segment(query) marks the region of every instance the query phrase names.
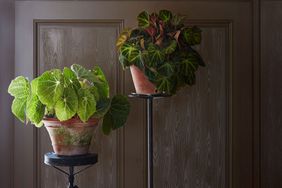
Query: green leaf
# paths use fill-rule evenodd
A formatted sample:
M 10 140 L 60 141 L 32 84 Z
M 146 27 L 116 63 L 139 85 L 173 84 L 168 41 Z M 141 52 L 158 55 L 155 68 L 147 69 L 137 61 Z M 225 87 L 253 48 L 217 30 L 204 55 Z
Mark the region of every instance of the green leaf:
M 162 75 L 162 76 L 169 77 L 173 75 L 175 70 L 174 69 L 173 65 L 171 64 L 173 63 L 164 63 L 163 65 L 158 68 L 158 73 Z
M 150 26 L 150 17 L 148 12 L 144 11 L 140 13 L 137 18 L 138 22 L 138 26 L 142 28 L 146 28 Z
M 165 58 L 165 54 L 161 51 L 159 47 L 151 43 L 150 45 L 149 43 L 148 50 L 148 56 L 150 59 L 149 66 L 153 67 L 157 65 L 158 63 L 162 63 L 163 62 Z
M 172 15 L 171 11 L 167 10 L 160 10 L 159 13 L 159 17 L 164 23 L 168 23 L 171 19 L 173 15 Z
M 36 78 L 32 80 L 31 83 L 31 93 L 33 94 L 37 94 L 38 80 L 38 78 Z
M 131 33 L 132 30 L 127 28 L 122 31 L 122 32 L 119 36 L 116 43 L 117 48 L 120 49 L 121 46 L 126 42 L 129 37 L 130 37 Z
M 93 70 L 94 75 L 98 78 L 99 82 L 94 83 L 94 84 L 97 89 L 99 96 L 100 99 L 104 99 L 109 97 L 110 89 L 108 82 L 105 75 L 104 74 L 102 70 L 99 66 L 95 66 Z M 98 98 L 95 99 L 98 100 Z
M 72 88 L 72 87 L 68 87 L 64 89 L 64 92 L 60 99 L 57 102 L 55 106 L 55 110 L 57 118 L 61 121 L 63 121 L 67 120 L 71 118 L 76 114 L 78 107 L 78 98 L 75 89 Z
M 198 62 L 199 61 L 197 57 L 193 53 L 189 53 L 188 57 L 182 61 L 180 62 L 179 71 L 181 74 L 185 83 L 189 85 L 193 85 L 195 83 L 195 79 L 196 79 L 195 73 L 198 68 L 199 65 Z
M 24 77 L 23 76 L 19 76 L 12 80 L 11 82 L 8 89 L 8 93 L 13 96 L 19 99 L 24 99 L 26 100 L 30 93 L 30 88 L 28 80 Z
M 183 76 L 183 78 L 182 78 L 186 84 L 190 85 L 194 85 L 196 81 L 196 77 L 195 73 L 190 72 L 192 73 L 191 74 Z
M 172 40 L 170 44 L 164 49 L 164 53 L 168 55 L 173 53 L 176 49 L 177 45 L 177 42 L 174 40 Z
M 95 95 L 92 95 L 89 89 L 83 89 L 81 88 L 78 92 L 78 112 L 77 110 L 78 115 L 83 122 L 86 122 L 96 111 L 96 102 L 94 96 Z
M 182 32 L 183 37 L 185 42 L 190 45 L 193 46 L 193 45 L 197 45 L 201 43 L 201 30 L 197 27 L 189 27 L 185 28 Z
M 123 61 L 122 59 L 119 60 L 122 60 L 121 62 L 121 63 L 125 63 L 127 64 L 122 64 L 126 67 L 136 63 L 136 62 L 140 62 L 141 58 L 141 53 L 140 51 L 135 45 L 126 43 L 127 44 L 122 45 L 121 49 L 120 50 L 120 54 L 123 55 L 119 58 L 124 58 Z
M 55 70 L 49 71 L 47 71 L 44 73 L 39 77 L 38 78 L 37 90 L 37 94 L 41 102 L 50 108 L 54 107 L 54 106 L 58 100 L 63 95 L 64 87 L 64 82 L 63 78 L 62 73 L 60 70 L 56 69 Z
M 192 54 L 200 66 L 205 66 L 205 62 L 203 60 L 201 56 L 197 51 L 192 48 L 190 50 L 190 54 Z
M 118 58 L 121 65 L 122 65 L 123 69 L 124 69 L 132 65 L 133 63 L 128 61 L 126 57 L 122 54 L 120 52 L 119 57 L 120 58 Z
M 190 74 L 195 72 L 198 68 L 198 66 L 199 66 L 197 57 L 196 57 L 192 54 L 190 53 L 187 58 L 180 62 L 180 72 L 184 75 L 186 76 Z
M 97 109 L 93 116 L 93 117 L 98 118 L 102 118 L 108 111 L 111 105 L 111 100 L 109 99 L 106 99 L 98 101 L 96 107 Z
M 122 95 L 115 95 L 112 100 L 111 102 L 111 106 L 109 110 L 104 117 L 103 122 L 103 130 L 104 134 L 109 134 L 111 130 L 113 130 L 117 129 L 121 127 L 125 124 L 129 113 L 130 107 L 130 105 L 126 97 Z
M 26 115 L 27 117 L 32 123 L 37 125 L 40 124 L 40 123 L 43 118 L 45 111 L 45 107 L 39 100 L 37 95 L 33 93 L 29 98 L 27 101 L 26 108 Z
M 111 114 L 107 113 L 106 114 L 103 119 L 103 121 L 102 130 L 105 135 L 109 135 L 111 133 L 113 122 L 113 118 L 112 120 Z
M 173 26 L 175 26 L 178 30 L 179 27 L 183 25 L 185 17 L 186 16 L 178 15 L 174 15 L 172 18 L 171 22 Z
M 155 72 L 147 67 L 145 67 L 145 74 L 149 80 L 150 81 L 153 83 L 157 82 L 156 81 L 157 76 L 156 72 Z
M 79 82 L 75 73 L 69 68 L 65 67 L 63 70 L 64 82 L 67 88 L 68 87 L 72 87 L 77 90 L 81 88 L 81 86 Z
M 18 76 L 13 80 L 11 82 L 8 89 L 9 94 L 10 94 L 16 98 L 13 101 L 11 108 L 12 112 L 20 121 L 24 123 L 25 119 L 25 113 L 27 100 L 30 94 L 30 86 L 28 80 L 22 76 Z
M 93 71 L 85 69 L 83 66 L 77 64 L 73 64 L 71 67 L 71 69 L 75 74 L 78 80 L 80 81 L 84 81 L 85 79 L 91 82 L 98 82 L 98 80 L 92 72 Z
M 34 125 L 38 128 L 39 128 L 43 126 L 44 124 L 42 120 L 41 122 L 37 124 L 35 122 Z
M 24 100 L 20 98 L 15 98 L 12 103 L 11 109 L 13 114 L 22 122 L 24 123 L 25 119 L 25 114 L 26 104 L 26 100 Z
M 160 92 L 164 92 L 169 94 L 173 92 L 171 92 L 173 87 L 173 86 L 170 79 L 169 78 L 164 76 L 160 76 L 157 81 L 157 90 Z
M 96 101 L 100 100 L 100 97 L 98 89 L 96 86 L 90 86 L 92 87 L 88 88 L 91 93 L 94 97 Z

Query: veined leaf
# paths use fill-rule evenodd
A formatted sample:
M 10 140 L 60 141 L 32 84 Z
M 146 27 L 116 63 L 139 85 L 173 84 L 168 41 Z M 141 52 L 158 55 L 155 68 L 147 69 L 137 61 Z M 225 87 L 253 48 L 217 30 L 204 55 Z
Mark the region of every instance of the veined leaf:
M 166 10 L 160 10 L 159 13 L 159 17 L 164 23 L 168 23 L 171 19 L 172 17 L 172 13 L 170 11 Z
M 124 68 L 134 64 L 140 68 L 144 66 L 143 64 L 141 52 L 135 45 L 133 45 L 126 43 L 128 44 L 125 44 L 121 47 L 119 59 L 120 63 L 122 64 Z
M 28 80 L 24 77 L 23 76 L 19 76 L 12 80 L 11 82 L 8 89 L 8 93 L 13 96 L 19 99 L 23 99 L 26 100 L 30 93 L 30 88 Z
M 77 90 L 78 90 L 82 87 L 81 86 L 77 78 L 77 77 L 73 71 L 69 68 L 65 67 L 63 70 L 64 79 L 64 83 L 66 87 L 72 87 Z
M 156 65 L 158 63 L 162 63 L 164 61 L 165 55 L 159 48 L 159 47 L 151 43 L 152 44 L 149 44 L 148 48 L 148 52 L 149 56 L 148 57 L 150 58 L 150 62 L 152 67 Z
M 140 61 L 141 55 L 139 54 L 141 54 L 139 50 L 136 46 L 129 44 L 124 44 L 121 48 L 120 53 L 121 51 L 121 54 L 125 57 L 127 61 L 131 63 L 135 63 L 136 61 Z
M 119 57 L 119 61 L 121 64 L 123 68 L 124 69 L 132 65 L 133 63 L 128 61 L 126 57 L 122 54 L 120 52 Z
M 111 102 L 111 106 L 109 110 L 104 117 L 103 122 L 103 128 L 102 126 L 103 131 L 105 134 L 109 134 L 111 130 L 114 130 L 121 127 L 125 124 L 130 109 L 130 105 L 126 97 L 122 95 L 115 95 L 112 100 Z
M 107 80 L 105 75 L 104 74 L 102 70 L 99 66 L 95 66 L 93 70 L 93 72 L 97 78 L 98 78 L 99 82 L 95 83 L 94 84 L 97 89 L 99 96 L 99 98 L 103 99 L 108 98 L 109 96 L 110 88 Z M 98 98 L 96 98 L 96 102 L 98 99 Z
M 192 46 L 195 45 L 197 45 L 201 43 L 201 30 L 197 27 L 188 27 L 186 28 L 182 31 L 182 34 L 185 42 Z
M 12 103 L 11 109 L 13 114 L 22 122 L 24 123 L 25 121 L 25 114 L 26 104 L 26 100 L 24 100 L 20 98 L 15 98 Z
M 34 92 L 29 98 L 27 101 L 26 108 L 26 115 L 29 120 L 33 123 L 37 125 L 40 124 L 40 123 L 43 118 L 45 110 L 45 106 L 42 104 L 38 98 L 38 97 Z
M 126 42 L 128 38 L 131 34 L 131 32 L 132 30 L 127 28 L 125 29 L 124 29 L 117 40 L 116 45 L 119 50 L 121 46 Z
M 156 81 L 156 76 L 157 78 L 156 72 L 155 72 L 149 68 L 147 67 L 145 67 L 145 74 L 149 80 L 150 81 L 153 83 L 157 82 Z
M 90 86 L 92 87 L 88 88 L 91 93 L 94 97 L 96 101 L 99 101 L 100 99 L 100 97 L 98 89 L 96 86 Z
M 182 81 L 183 79 L 185 83 L 189 85 L 193 85 L 195 83 L 196 75 L 195 77 L 195 72 L 198 68 L 199 66 L 198 61 L 199 61 L 197 57 L 193 53 L 189 53 L 187 57 L 182 61 L 180 63 L 179 67 L 179 71 L 182 76 Z
M 177 46 L 177 42 L 174 40 L 172 40 L 170 44 L 164 49 L 164 53 L 166 54 L 170 54 L 174 52 L 175 51 Z
M 36 78 L 32 80 L 31 83 L 31 93 L 33 94 L 37 94 L 38 80 L 38 78 Z
M 38 78 L 37 90 L 37 94 L 41 102 L 50 108 L 54 107 L 54 106 L 58 100 L 63 94 L 64 88 L 64 82 L 63 78 L 62 73 L 60 70 L 56 69 L 55 70 L 49 71 L 47 71 L 44 73 L 39 77 Z
M 149 13 L 145 11 L 144 11 L 140 13 L 137 18 L 138 22 L 138 26 L 142 28 L 146 28 L 150 26 L 150 22 Z
M 171 20 L 172 25 L 176 27 L 177 28 L 183 24 L 185 17 L 186 16 L 178 15 L 174 15 Z
M 183 75 L 188 76 L 190 74 L 195 72 L 198 68 L 198 66 L 199 66 L 197 57 L 196 57 L 192 54 L 190 53 L 186 59 L 185 59 L 181 62 L 180 63 L 180 71 Z
M 174 68 L 171 63 L 164 63 L 163 65 L 158 68 L 158 73 L 162 75 L 162 76 L 169 77 L 173 75 L 174 73 Z
M 67 120 L 71 118 L 76 114 L 78 107 L 78 98 L 75 89 L 71 87 L 68 87 L 64 89 L 64 92 L 60 99 L 59 99 L 55 105 L 55 110 L 57 118 L 61 121 L 63 121 Z
M 109 109 L 111 104 L 111 100 L 109 99 L 102 99 L 104 100 L 99 100 L 97 103 L 96 108 L 97 108 L 95 113 L 94 113 L 93 117 L 97 118 L 101 118 L 107 113 Z
M 71 67 L 71 69 L 75 74 L 78 80 L 80 81 L 84 81 L 84 79 L 85 79 L 91 82 L 98 82 L 98 80 L 95 76 L 91 71 L 86 69 L 82 66 L 77 64 L 73 64 Z
M 96 102 L 94 97 L 89 90 L 90 89 L 83 89 L 81 88 L 78 92 L 78 109 L 77 113 L 80 118 L 83 122 L 86 122 L 96 111 Z
M 173 87 L 173 86 L 169 78 L 164 76 L 160 76 L 157 81 L 157 90 L 160 92 L 164 92 L 170 94 Z

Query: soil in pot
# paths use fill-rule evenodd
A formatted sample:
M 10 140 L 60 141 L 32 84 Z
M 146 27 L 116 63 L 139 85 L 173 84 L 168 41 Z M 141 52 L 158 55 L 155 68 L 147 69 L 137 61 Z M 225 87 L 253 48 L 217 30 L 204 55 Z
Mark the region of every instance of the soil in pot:
M 98 124 L 99 120 L 97 119 L 89 119 L 86 123 L 82 122 L 79 118 L 75 118 L 65 121 L 60 122 L 57 118 L 44 118 L 43 122 L 50 136 L 54 152 L 58 155 L 70 156 L 77 155 L 83 155 L 89 153 L 89 146 L 90 146 L 94 131 Z

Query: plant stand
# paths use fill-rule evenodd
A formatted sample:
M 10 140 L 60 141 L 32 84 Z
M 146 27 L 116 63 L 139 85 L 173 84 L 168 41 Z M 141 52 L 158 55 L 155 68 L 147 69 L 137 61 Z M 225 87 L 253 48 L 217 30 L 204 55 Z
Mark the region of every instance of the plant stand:
M 93 165 L 98 162 L 98 155 L 96 154 L 90 154 L 74 156 L 59 156 L 52 152 L 48 153 L 47 152 L 44 156 L 44 163 L 47 165 L 51 166 L 61 172 L 67 175 L 68 177 L 68 184 L 69 182 L 68 188 L 78 188 L 78 186 L 74 185 L 74 179 L 75 175 L 76 175 L 92 166 Z M 82 169 L 77 172 L 74 172 L 74 167 L 79 166 L 85 166 L 87 165 L 88 166 Z M 60 168 L 58 167 L 67 167 L 69 168 L 69 172 L 67 172 L 63 170 Z
M 147 144 L 146 142 L 147 148 L 147 157 L 146 161 L 147 165 L 147 188 L 152 188 L 154 187 L 154 183 L 153 178 L 154 178 L 153 167 L 153 100 L 156 99 L 167 97 L 168 97 L 172 96 L 167 94 L 162 93 L 154 94 L 141 94 L 133 93 L 129 95 L 129 97 L 136 98 L 146 99 L 146 107 L 147 131 Z

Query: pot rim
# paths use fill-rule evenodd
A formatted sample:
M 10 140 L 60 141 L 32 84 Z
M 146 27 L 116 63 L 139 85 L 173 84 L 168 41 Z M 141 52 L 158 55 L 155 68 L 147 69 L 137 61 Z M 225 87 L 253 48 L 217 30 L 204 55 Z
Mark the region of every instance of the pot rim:
M 96 118 L 90 118 L 88 121 L 84 122 L 79 118 L 78 117 L 74 117 L 70 119 L 65 121 L 61 121 L 57 118 L 53 118 L 45 117 L 43 119 L 43 123 L 44 121 L 49 122 L 60 122 L 60 124 L 71 124 L 75 123 L 86 124 L 98 124 L 98 123 L 100 119 Z

